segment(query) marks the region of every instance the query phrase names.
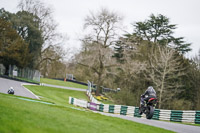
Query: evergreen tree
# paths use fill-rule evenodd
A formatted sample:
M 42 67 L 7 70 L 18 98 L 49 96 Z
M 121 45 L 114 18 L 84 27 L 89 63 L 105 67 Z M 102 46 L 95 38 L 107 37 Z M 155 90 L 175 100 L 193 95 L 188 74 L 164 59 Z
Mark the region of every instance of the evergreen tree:
M 139 36 L 146 40 L 163 45 L 168 45 L 175 49 L 181 53 L 183 54 L 189 51 L 191 51 L 190 45 L 191 45 L 190 43 L 186 43 L 182 40 L 184 39 L 183 37 L 179 37 L 177 38 L 173 36 L 174 30 L 176 29 L 176 25 L 174 24 L 170 24 L 169 20 L 170 19 L 165 16 L 160 14 L 157 16 L 156 16 L 153 14 L 151 14 L 149 19 L 144 21 L 145 22 L 137 22 L 133 25 L 135 29 L 134 33 Z
M 6 20 L 11 23 L 12 23 L 12 28 L 16 30 L 19 35 L 29 44 L 29 54 L 33 57 L 28 61 L 30 62 L 28 66 L 29 67 L 34 69 L 37 64 L 37 60 L 41 53 L 42 44 L 43 44 L 42 32 L 39 28 L 39 24 L 40 20 L 37 16 L 33 15 L 33 14 L 26 11 L 20 11 L 15 14 L 16 13 L 10 13 L 6 11 L 3 9 L 1 9 L 0 12 L 0 17 Z
M 123 63 L 124 59 L 123 61 L 123 57 L 124 45 L 122 41 L 117 41 L 114 47 L 114 49 L 115 53 L 114 53 L 113 57 L 116 58 L 119 63 Z
M 5 73 L 7 76 L 8 74 L 9 65 L 15 65 L 22 68 L 27 66 L 30 58 L 30 56 L 28 53 L 28 44 L 24 42 L 24 40 L 20 37 L 16 31 L 17 30 L 12 29 L 12 27 L 11 23 L 8 22 L 1 18 L 0 19 L 0 63 L 1 63 L 5 66 L 6 70 Z

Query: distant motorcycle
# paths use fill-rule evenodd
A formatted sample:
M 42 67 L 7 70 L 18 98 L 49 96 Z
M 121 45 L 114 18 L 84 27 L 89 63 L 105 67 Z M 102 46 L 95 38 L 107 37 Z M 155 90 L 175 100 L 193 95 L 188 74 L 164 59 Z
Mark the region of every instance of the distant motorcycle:
M 14 94 L 14 90 L 11 86 L 7 93 L 10 94 Z
M 157 98 L 152 98 L 148 99 L 148 100 L 145 105 L 142 112 L 145 114 L 146 114 L 146 118 L 149 119 L 151 119 L 153 116 L 155 107 L 157 103 Z

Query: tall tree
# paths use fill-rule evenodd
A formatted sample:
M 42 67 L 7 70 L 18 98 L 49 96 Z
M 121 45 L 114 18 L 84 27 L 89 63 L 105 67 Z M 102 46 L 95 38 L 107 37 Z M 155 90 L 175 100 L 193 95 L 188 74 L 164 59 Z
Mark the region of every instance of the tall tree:
M 163 45 L 169 44 L 170 46 L 174 48 L 178 51 L 183 54 L 189 51 L 191 51 L 190 45 L 192 45 L 189 43 L 184 43 L 186 42 L 182 40 L 184 39 L 183 37 L 179 37 L 177 38 L 173 36 L 174 30 L 176 29 L 176 25 L 174 24 L 170 24 L 169 18 L 168 18 L 165 16 L 160 14 L 157 16 L 156 16 L 153 14 L 151 14 L 149 19 L 144 21 L 145 22 L 136 22 L 133 26 L 135 27 L 135 31 L 134 31 L 137 35 L 142 37 L 145 41 L 146 40 Z
M 85 21 L 84 28 L 90 30 L 90 34 L 85 38 L 83 39 L 83 43 L 85 52 L 85 56 L 82 56 L 82 60 L 79 60 L 79 64 L 80 64 L 88 68 L 92 69 L 97 77 L 97 93 L 96 93 L 98 96 L 101 90 L 100 86 L 103 84 L 103 77 L 105 74 L 107 69 L 113 66 L 114 65 L 114 61 L 110 61 L 110 60 L 112 56 L 110 46 L 113 45 L 116 40 L 117 36 L 117 32 L 118 28 L 117 28 L 122 19 L 115 13 L 111 12 L 106 9 L 101 9 L 100 11 L 95 14 L 91 12 L 90 13 L 85 19 Z
M 95 14 L 92 12 L 85 18 L 85 22 L 84 27 L 86 29 L 92 30 L 92 32 L 87 36 L 89 40 L 93 42 L 93 41 L 101 45 L 106 48 L 114 44 L 118 38 L 117 39 L 118 35 L 117 32 L 119 29 L 119 25 L 122 19 L 120 16 L 113 12 L 108 11 L 110 10 L 105 9 L 101 9 L 100 11 Z
M 34 15 L 38 17 L 40 21 L 39 22 L 39 27 L 42 32 L 42 36 L 44 41 L 43 47 L 45 45 L 50 45 L 46 43 L 49 43 L 55 40 L 55 37 L 59 35 L 58 34 L 56 31 L 57 25 L 54 20 L 52 15 L 53 11 L 51 7 L 44 5 L 46 4 L 39 0 L 21 0 L 18 5 L 18 8 L 22 11 L 26 11 L 33 14 Z
M 0 10 L 1 16 L 1 18 L 3 18 L 12 23 L 13 28 L 17 31 L 17 32 L 29 45 L 29 54 L 33 56 L 32 57 L 29 61 L 30 62 L 28 66 L 28 67 L 33 68 L 35 68 L 37 64 L 37 60 L 40 55 L 41 51 L 41 48 L 43 43 L 42 32 L 39 28 L 39 18 L 31 13 L 30 13 L 26 11 L 20 11 L 16 13 L 17 14 L 7 12 L 3 9 Z
M 58 26 L 57 24 L 53 18 L 52 12 L 53 14 L 53 10 L 51 7 L 40 0 L 21 0 L 18 5 L 18 8 L 22 11 L 26 11 L 38 17 L 40 21 L 39 22 L 39 30 L 42 31 L 42 37 L 43 41 L 40 58 L 38 60 L 37 68 L 40 68 L 40 64 L 41 66 L 43 62 L 48 62 L 51 60 L 47 60 L 52 57 L 45 57 L 45 52 L 49 50 L 47 49 L 52 49 L 52 47 L 58 47 L 58 46 L 62 47 L 63 42 L 65 38 L 59 32 L 58 34 L 57 27 Z M 54 58 L 51 59 L 54 60 Z
M 64 73 L 60 73 L 65 71 L 62 71 L 64 68 L 64 64 L 61 62 L 63 62 L 63 58 L 65 54 L 63 50 L 62 51 L 61 47 L 49 47 L 49 48 L 44 50 L 42 54 L 42 59 L 40 63 L 38 64 L 40 64 L 40 68 L 41 74 L 45 77 L 55 78 L 59 76 L 63 78 L 64 78 L 63 74 L 65 75 Z
M 158 93 L 159 103 L 159 108 L 161 108 L 169 106 L 168 104 L 170 104 L 169 99 L 174 99 L 172 98 L 181 92 L 180 88 L 183 87 L 183 83 L 179 81 L 181 80 L 180 79 L 184 74 L 185 76 L 184 69 L 185 69 L 182 65 L 181 59 L 174 50 L 165 46 L 156 46 L 157 50 L 153 50 L 149 55 L 149 62 L 150 66 L 148 74 L 147 74 L 150 80 L 151 81 L 152 81 Z
M 15 65 L 22 68 L 27 66 L 30 58 L 30 56 L 28 53 L 28 44 L 24 42 L 24 40 L 20 37 L 16 31 L 17 30 L 12 29 L 12 27 L 11 23 L 10 23 L 5 20 L 1 18 L 0 19 L 0 62 L 4 65 L 6 69 L 5 74 L 8 75 L 9 64 L 10 65 Z
M 188 90 L 191 92 L 189 93 L 185 92 L 188 93 L 185 95 L 192 93 L 192 95 L 190 95 L 191 99 L 190 99 L 194 105 L 196 107 L 192 108 L 198 110 L 200 109 L 200 81 L 199 83 L 200 79 L 200 48 L 199 51 L 197 55 L 193 58 L 190 64 L 190 66 L 188 72 L 188 81 L 191 81 L 189 82 L 191 87 L 190 88 L 192 89 Z

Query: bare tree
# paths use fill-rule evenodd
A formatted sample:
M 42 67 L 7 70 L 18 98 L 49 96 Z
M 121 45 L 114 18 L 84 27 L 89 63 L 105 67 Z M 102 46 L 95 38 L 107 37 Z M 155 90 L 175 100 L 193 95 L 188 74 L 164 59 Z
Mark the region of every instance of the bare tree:
M 182 66 L 181 68 L 180 55 L 179 57 L 175 51 L 175 50 L 166 47 L 162 47 L 158 46 L 158 49 L 151 52 L 149 58 L 150 67 L 148 75 L 149 76 L 151 81 L 154 83 L 155 87 L 158 92 L 159 102 L 159 108 L 160 108 L 164 107 L 162 106 L 164 102 L 167 104 L 167 100 L 172 98 L 174 96 L 180 92 L 180 89 L 178 88 L 182 87 L 182 83 L 177 80 L 186 73 L 183 72 L 184 68 Z
M 119 24 L 120 23 L 122 19 L 115 13 L 111 12 L 106 9 L 101 9 L 100 11 L 95 14 L 91 12 L 90 13 L 85 19 L 84 28 L 88 30 L 90 32 L 82 41 L 84 46 L 84 50 L 80 56 L 77 63 L 88 68 L 92 70 L 97 77 L 97 90 L 96 95 L 99 95 L 100 91 L 100 87 L 103 83 L 103 77 L 106 75 L 107 69 L 112 67 L 116 65 L 114 59 L 113 61 L 112 56 L 113 52 L 109 47 L 114 44 L 117 38 L 117 32 Z
M 78 64 L 87 68 L 91 70 L 94 74 L 94 80 L 96 77 L 97 86 L 97 90 L 96 95 L 100 95 L 99 94 L 101 90 L 100 86 L 103 84 L 103 81 L 105 77 L 108 72 L 108 68 L 109 69 L 112 67 L 116 66 L 116 61 L 113 59 L 112 58 L 113 53 L 112 49 L 108 48 L 102 47 L 102 45 L 96 44 L 90 44 L 92 45 L 87 47 L 87 51 L 85 51 L 79 54 L 76 59 Z
M 63 62 L 63 57 L 65 56 L 65 52 L 62 48 L 58 46 L 57 47 L 53 46 L 55 47 L 49 47 L 44 50 L 41 56 L 42 61 L 41 59 L 39 63 L 40 65 L 40 70 L 43 76 L 45 77 L 49 77 L 50 73 L 52 78 L 53 75 L 52 73 L 54 73 L 59 72 L 59 68 L 65 68 L 62 66 L 64 66 L 62 62 Z M 58 75 L 53 74 L 56 76 Z M 57 68 L 52 68 L 55 67 Z
M 141 61 L 138 57 L 141 55 L 140 50 L 140 46 L 145 42 L 143 42 L 136 37 L 134 36 L 129 36 L 131 37 L 123 38 L 121 37 L 118 42 L 120 45 L 122 49 L 120 53 L 122 55 L 124 55 L 120 57 L 120 63 L 118 60 L 119 65 L 116 70 L 115 73 L 117 83 L 116 81 L 116 83 L 121 89 L 121 90 L 120 94 L 118 94 L 120 98 L 122 103 L 128 105 L 135 105 L 138 103 L 139 103 L 140 96 L 142 92 L 145 85 L 144 84 L 145 80 L 141 80 L 142 75 L 146 70 L 147 66 L 147 62 L 145 61 Z
M 106 9 L 101 9 L 100 11 L 95 14 L 93 12 L 89 12 L 91 13 L 85 18 L 84 30 L 85 29 L 91 30 L 91 32 L 88 36 L 88 40 L 90 38 L 91 41 L 95 41 L 95 42 L 100 44 L 104 47 L 108 47 L 114 44 L 114 43 L 118 37 L 117 31 L 119 30 L 121 25 L 120 24 L 122 20 L 122 17 L 121 17 L 117 14 Z
M 195 95 L 194 100 L 195 98 L 194 103 L 195 105 L 196 103 L 195 107 L 196 105 L 196 109 L 200 109 L 200 81 L 199 83 L 200 79 L 200 48 L 198 54 L 199 55 L 197 55 L 192 59 L 194 63 L 190 65 L 192 65 L 193 66 L 191 70 L 190 69 L 191 76 L 192 77 L 190 77 L 193 84 L 194 84 L 193 88 L 195 89 L 194 92 Z

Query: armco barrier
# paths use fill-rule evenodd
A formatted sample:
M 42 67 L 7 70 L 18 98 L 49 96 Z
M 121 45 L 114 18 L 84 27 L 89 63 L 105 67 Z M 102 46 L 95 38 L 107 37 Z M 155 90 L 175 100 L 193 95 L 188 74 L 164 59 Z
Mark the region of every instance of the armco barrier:
M 69 104 L 74 104 L 74 98 L 70 97 L 69 98 Z
M 200 124 L 200 111 L 196 111 L 195 118 L 195 123 Z
M 114 114 L 120 114 L 121 109 L 121 105 L 114 105 L 115 109 L 114 107 Z
M 88 106 L 88 102 L 83 100 L 78 99 L 70 97 L 69 98 L 69 103 L 77 106 L 87 108 Z
M 95 103 L 90 102 L 88 106 L 89 109 L 92 110 L 97 111 L 98 109 L 98 107 L 99 105 Z
M 133 106 L 128 106 L 126 114 L 128 116 L 134 117 L 135 107 Z
M 182 117 L 183 111 L 179 111 L 173 110 L 171 112 L 170 121 L 181 122 L 182 121 Z
M 102 102 L 100 102 L 93 97 L 93 96 L 89 91 L 88 89 L 86 93 L 92 103 L 100 104 Z
M 144 113 L 143 115 L 140 115 L 139 112 L 139 107 L 129 106 L 122 105 L 118 105 L 100 104 L 77 99 L 75 98 L 69 97 L 69 103 L 74 105 L 82 107 L 91 109 L 92 110 L 109 113 L 113 113 L 117 114 L 124 115 L 132 117 L 145 117 Z M 200 124 L 200 111 L 187 111 L 175 110 L 171 110 L 155 109 L 154 114 L 152 119 L 159 120 L 165 120 L 177 122 L 184 122 Z
M 160 112 L 160 110 L 156 109 L 155 108 L 153 118 L 151 119 L 159 120 Z
M 120 115 L 126 115 L 127 114 L 127 110 L 128 106 L 121 106 L 120 113 Z

